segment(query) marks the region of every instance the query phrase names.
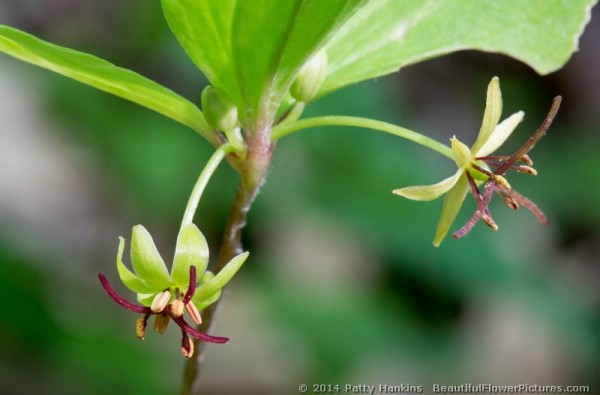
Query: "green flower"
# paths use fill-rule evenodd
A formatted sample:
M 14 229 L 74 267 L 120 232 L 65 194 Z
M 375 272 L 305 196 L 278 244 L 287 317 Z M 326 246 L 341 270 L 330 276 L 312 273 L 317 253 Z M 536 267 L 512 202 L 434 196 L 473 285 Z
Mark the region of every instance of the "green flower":
M 451 138 L 451 146 L 458 169 L 454 175 L 436 184 L 423 186 L 414 186 L 397 189 L 392 192 L 412 200 L 426 201 L 433 200 L 446 193 L 441 214 L 433 244 L 438 247 L 451 227 L 469 190 L 471 190 L 478 205 L 475 213 L 465 226 L 452 235 L 456 238 L 464 237 L 480 219 L 496 231 L 498 227 L 492 218 L 488 208 L 493 192 L 499 193 L 510 208 L 517 209 L 520 204 L 528 209 L 543 223 L 548 223 L 547 218 L 535 204 L 512 189 L 503 175 L 508 169 L 535 175 L 531 160 L 527 154 L 538 140 L 544 135 L 553 119 L 560 103 L 560 97 L 556 98 L 550 113 L 538 131 L 512 156 L 491 156 L 508 138 L 522 120 L 524 115 L 521 110 L 498 124 L 502 110 L 502 100 L 498 78 L 494 77 L 488 85 L 486 104 L 483 120 L 477 139 L 470 149 L 455 137 Z M 485 193 L 480 193 L 478 186 L 485 182 Z M 520 160 L 524 165 L 515 165 Z
M 116 261 L 120 278 L 124 285 L 137 294 L 139 305 L 128 301 L 118 295 L 110 285 L 103 274 L 99 274 L 100 281 L 108 295 L 125 308 L 146 315 L 137 321 L 136 333 L 140 340 L 144 338 L 146 323 L 150 315 L 156 315 L 155 330 L 162 333 L 171 319 L 183 330 L 182 353 L 189 358 L 193 353 L 193 343 L 189 341 L 188 334 L 200 340 L 217 343 L 225 343 L 229 339 L 207 335 L 196 330 L 185 322 L 182 315 L 185 308 L 196 325 L 201 323 L 200 311 L 219 299 L 222 289 L 237 272 L 248 256 L 248 252 L 237 255 L 216 275 L 206 270 L 209 257 L 208 245 L 202 233 L 194 224 L 188 224 L 181 229 L 178 237 L 173 265 L 170 274 L 148 231 L 141 225 L 134 226 L 132 231 L 131 250 L 131 261 L 134 271 L 129 270 L 122 261 L 125 241 L 121 236 Z

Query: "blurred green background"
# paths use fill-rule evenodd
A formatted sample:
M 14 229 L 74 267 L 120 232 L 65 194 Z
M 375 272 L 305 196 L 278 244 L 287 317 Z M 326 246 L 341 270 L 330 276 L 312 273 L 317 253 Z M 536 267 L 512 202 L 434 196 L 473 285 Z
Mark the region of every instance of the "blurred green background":
M 600 128 L 600 12 L 596 11 L 571 62 L 562 70 L 542 78 L 515 60 L 492 54 L 463 52 L 410 67 L 395 75 L 346 88 L 311 105 L 305 115 L 352 114 L 393 122 L 447 142 L 454 133 L 464 142 L 472 142 L 479 127 L 487 84 L 492 75 L 500 76 L 506 116 L 522 108 L 527 118 L 504 148 L 509 153 L 527 139 L 543 119 L 555 94 L 564 95 L 563 106 L 549 133 L 532 153 L 539 176 L 514 175 L 510 180 L 515 188 L 538 203 L 552 221 L 542 228 L 527 211 L 511 212 L 496 198 L 491 207 L 500 229 L 494 233 L 481 224 L 464 240 L 447 239 L 438 250 L 431 245 L 442 202 L 415 203 L 390 194 L 392 188 L 435 182 L 451 174 L 455 165 L 439 155 L 398 138 L 363 130 L 343 128 L 312 129 L 279 141 L 268 180 L 250 214 L 244 241 L 252 256 L 227 291 L 213 334 L 231 336 L 229 346 L 210 345 L 201 384 L 204 394 L 295 394 L 299 383 L 422 385 L 428 394 L 432 383 L 447 385 L 465 383 L 590 385 L 594 394 L 600 392 L 600 204 Z M 179 352 L 179 332 L 173 326 L 163 337 L 150 332 L 143 343 L 134 338 L 135 316 L 117 306 L 103 293 L 95 274 L 105 272 L 121 293 L 130 295 L 118 282 L 115 261 L 118 235 L 130 237 L 131 226 L 140 222 L 150 230 L 166 260 L 170 261 L 181 216 L 194 181 L 211 152 L 211 146 L 189 130 L 144 108 L 0 55 L 0 297 L 4 304 L 0 328 L 0 394 L 177 394 L 184 361 Z M 158 1 L 0 0 L 0 22 L 19 27 L 53 42 L 90 52 L 147 76 L 197 102 L 205 81 L 167 30 Z M 195 219 L 216 252 L 238 177 L 224 165 L 210 184 Z M 475 206 L 471 198 L 462 209 L 455 228 L 467 220 Z

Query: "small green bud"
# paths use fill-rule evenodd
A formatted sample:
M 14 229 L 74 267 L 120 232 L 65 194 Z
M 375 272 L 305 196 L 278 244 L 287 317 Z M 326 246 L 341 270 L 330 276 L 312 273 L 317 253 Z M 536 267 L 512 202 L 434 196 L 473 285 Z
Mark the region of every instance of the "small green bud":
M 300 70 L 290 89 L 292 97 L 301 102 L 307 102 L 313 99 L 317 95 L 326 76 L 327 72 L 327 54 L 325 49 L 320 49 L 312 58 L 308 60 Z
M 206 120 L 209 125 L 217 130 L 228 131 L 235 128 L 238 122 L 238 113 L 236 105 L 227 93 L 223 90 L 210 85 L 203 90 L 201 97 L 201 105 Z

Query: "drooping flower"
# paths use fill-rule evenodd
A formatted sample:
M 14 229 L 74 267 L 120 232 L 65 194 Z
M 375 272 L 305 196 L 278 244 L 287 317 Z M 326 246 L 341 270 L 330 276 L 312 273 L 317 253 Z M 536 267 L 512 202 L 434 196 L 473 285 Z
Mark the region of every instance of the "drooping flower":
M 127 309 L 145 315 L 136 321 L 136 334 L 139 339 L 144 339 L 148 318 L 152 315 L 156 316 L 154 328 L 157 332 L 163 333 L 171 319 L 181 328 L 182 334 L 181 349 L 184 356 L 190 358 L 193 354 L 193 344 L 188 335 L 200 340 L 215 343 L 227 343 L 229 338 L 212 336 L 198 331 L 184 320 L 183 313 L 185 309 L 196 324 L 201 324 L 200 311 L 216 301 L 220 297 L 222 288 L 228 283 L 244 262 L 248 256 L 248 252 L 237 255 L 216 275 L 207 270 L 209 251 L 205 238 L 193 223 L 183 227 L 179 234 L 172 268 L 169 272 L 153 241 L 151 236 L 143 226 L 137 225 L 132 229 L 131 261 L 134 271 L 129 270 L 122 261 L 125 241 L 121 236 L 116 261 L 120 279 L 128 288 L 136 293 L 139 304 L 131 302 L 117 294 L 103 274 L 99 274 L 100 281 L 107 294 L 116 302 Z
M 547 131 L 560 105 L 560 96 L 555 99 L 549 114 L 534 135 L 512 156 L 495 156 L 491 155 L 504 143 L 522 120 L 524 115 L 521 110 L 499 123 L 502 110 L 502 100 L 498 78 L 494 77 L 488 85 L 486 104 L 483 120 L 477 139 L 470 149 L 455 137 L 451 138 L 451 145 L 458 170 L 454 175 L 436 184 L 423 186 L 414 186 L 397 189 L 392 193 L 414 200 L 425 201 L 433 200 L 446 193 L 441 214 L 433 244 L 438 247 L 451 227 L 469 190 L 471 190 L 477 203 L 476 212 L 462 228 L 453 233 L 453 237 L 460 238 L 468 234 L 480 218 L 494 230 L 499 229 L 489 211 L 488 205 L 494 192 L 499 193 L 509 207 L 516 209 L 521 205 L 531 211 L 542 224 L 548 224 L 546 216 L 534 203 L 511 188 L 504 175 L 508 169 L 533 175 L 537 174 L 527 154 Z M 484 184 L 483 195 L 479 189 L 480 184 Z M 517 165 L 517 161 L 524 164 Z

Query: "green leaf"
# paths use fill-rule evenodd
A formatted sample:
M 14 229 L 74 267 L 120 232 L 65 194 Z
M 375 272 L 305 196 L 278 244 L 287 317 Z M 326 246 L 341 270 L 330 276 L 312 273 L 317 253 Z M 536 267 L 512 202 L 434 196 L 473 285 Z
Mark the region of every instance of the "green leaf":
M 204 301 L 223 288 L 231 279 L 236 273 L 248 257 L 249 252 L 244 252 L 231 259 L 223 269 L 213 278 L 200 285 L 196 291 L 194 296 L 194 300 L 199 302 Z
M 170 90 L 132 71 L 118 67 L 106 61 L 91 55 L 52 44 L 39 39 L 29 34 L 7 26 L 0 25 L 0 51 L 24 61 L 50 70 L 146 107 L 173 119 L 193 129 L 213 143 L 216 142 L 216 137 L 206 123 L 200 109 L 191 102 Z
M 171 272 L 171 276 L 176 285 L 182 287 L 187 286 L 189 282 L 189 269 L 193 264 L 196 268 L 197 278 L 201 278 L 206 270 L 209 257 L 209 249 L 205 238 L 195 224 L 189 224 L 182 228 L 178 237 L 173 266 Z
M 472 49 L 506 54 L 525 62 L 541 74 L 546 74 L 561 68 L 577 48 L 578 39 L 590 17 L 590 9 L 597 0 L 479 0 L 415 0 L 409 1 L 387 0 L 372 0 L 343 26 L 327 45 L 329 64 L 329 73 L 321 93 L 327 93 L 349 84 L 395 72 L 402 67 L 435 57 L 460 50 Z
M 135 225 L 132 230 L 131 253 L 131 259 L 132 265 L 137 276 L 143 280 L 146 284 L 154 289 L 164 289 L 172 285 L 172 282 L 164 262 L 158 251 L 150 234 L 142 225 Z
M 191 59 L 204 73 L 213 85 L 226 91 L 238 106 L 242 123 L 246 125 L 259 121 L 270 122 L 275 115 L 278 106 L 300 68 L 366 0 L 262 0 L 246 1 L 222 0 L 217 2 L 190 0 L 162 0 L 163 10 L 171 29 Z

